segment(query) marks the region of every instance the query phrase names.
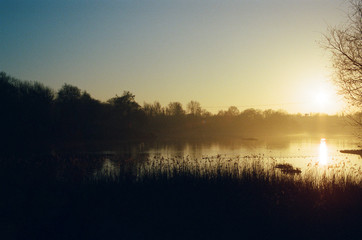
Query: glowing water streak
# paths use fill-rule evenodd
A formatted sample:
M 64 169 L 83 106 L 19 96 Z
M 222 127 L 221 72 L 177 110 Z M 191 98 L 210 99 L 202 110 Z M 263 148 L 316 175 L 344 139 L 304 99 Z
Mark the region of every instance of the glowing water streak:
M 319 164 L 323 165 L 327 165 L 328 161 L 328 148 L 326 143 L 326 139 L 324 138 L 323 137 L 320 141 L 319 150 Z

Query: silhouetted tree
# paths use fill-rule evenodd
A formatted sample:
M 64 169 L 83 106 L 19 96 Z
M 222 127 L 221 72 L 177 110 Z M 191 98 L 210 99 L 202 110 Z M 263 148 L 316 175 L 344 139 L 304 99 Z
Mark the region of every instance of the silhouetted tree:
M 205 109 L 202 109 L 201 112 L 201 116 L 206 117 L 211 117 L 212 115 L 213 114 Z
M 110 99 L 107 102 L 113 106 L 117 111 L 121 112 L 123 116 L 125 116 L 129 115 L 129 114 L 137 111 L 140 110 L 140 106 L 135 100 L 135 95 L 128 91 L 124 91 L 123 95 L 121 97 L 117 96 Z
M 200 116 L 202 112 L 202 109 L 200 103 L 196 101 L 190 101 L 187 105 L 187 112 L 192 115 L 196 116 Z
M 173 102 L 169 103 L 167 108 L 166 111 L 167 115 L 174 116 L 179 116 L 177 117 L 184 115 L 185 113 L 185 111 L 184 111 L 181 103 L 179 102 Z
M 262 114 L 260 110 L 257 110 L 253 108 L 250 108 L 245 110 L 240 114 L 247 119 L 252 120 L 260 119 L 262 116 Z
M 240 114 L 240 112 L 236 106 L 230 106 L 226 112 L 225 111 L 225 115 L 232 116 L 236 116 Z
M 223 110 L 219 110 L 217 114 L 217 116 L 224 116 L 225 115 L 226 111 Z
M 160 103 L 156 101 L 152 104 L 144 103 L 143 109 L 146 115 L 149 116 L 154 116 L 152 117 L 158 116 L 163 114 L 163 109 Z
M 68 84 L 64 84 L 61 89 L 57 92 L 57 96 L 56 101 L 62 103 L 73 103 L 80 99 L 81 95 L 81 91 L 79 88 Z
M 139 104 L 135 100 L 135 95 L 128 91 L 124 91 L 123 96 L 117 96 L 112 98 L 107 101 L 110 106 L 109 112 L 107 116 L 109 123 L 108 125 L 113 127 L 108 130 L 109 135 L 113 135 L 114 137 L 119 136 L 123 138 L 130 136 L 140 135 L 145 126 L 145 116 Z
M 329 33 L 325 37 L 324 47 L 330 51 L 332 55 L 332 61 L 334 69 L 334 81 L 339 90 L 339 93 L 343 95 L 348 102 L 352 110 L 362 111 L 362 0 L 354 0 L 350 1 L 351 5 L 351 11 L 348 17 L 348 22 L 341 28 L 334 27 L 329 29 Z M 355 123 L 362 127 L 362 122 L 360 118 L 354 119 Z
M 90 140 L 101 135 L 102 123 L 108 121 L 105 119 L 100 120 L 104 115 L 104 111 L 100 102 L 94 99 L 85 91 L 81 91 L 78 87 L 67 84 L 64 84 L 61 89 L 57 92 L 57 96 L 55 100 L 55 107 L 53 116 L 56 128 L 57 138 L 62 140 L 66 139 L 76 141 L 88 139 Z

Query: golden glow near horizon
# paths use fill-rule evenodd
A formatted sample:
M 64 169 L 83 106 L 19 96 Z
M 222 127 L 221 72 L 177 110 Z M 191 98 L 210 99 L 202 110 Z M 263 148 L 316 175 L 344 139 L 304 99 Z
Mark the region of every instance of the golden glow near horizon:
M 344 102 L 341 96 L 338 95 L 335 87 L 332 82 L 327 76 L 328 74 L 320 72 L 322 73 L 316 73 L 306 76 L 302 77 L 298 79 L 300 83 L 296 83 L 296 93 L 297 91 L 296 98 L 305 105 L 298 107 L 303 110 L 300 111 L 315 113 L 319 112 L 320 113 L 335 114 L 342 111 L 344 106 Z

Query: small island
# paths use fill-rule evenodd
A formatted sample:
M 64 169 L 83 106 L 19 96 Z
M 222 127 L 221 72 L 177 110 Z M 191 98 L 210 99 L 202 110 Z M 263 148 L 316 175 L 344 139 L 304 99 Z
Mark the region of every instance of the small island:
M 341 153 L 352 154 L 356 154 L 362 156 L 362 149 L 355 149 L 353 150 L 340 150 Z

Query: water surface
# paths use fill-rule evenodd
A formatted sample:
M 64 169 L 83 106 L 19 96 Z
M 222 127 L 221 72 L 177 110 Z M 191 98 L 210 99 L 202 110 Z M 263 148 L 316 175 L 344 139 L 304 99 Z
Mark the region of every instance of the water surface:
M 154 167 L 152 161 L 165 165 L 181 161 L 191 165 L 195 162 L 203 164 L 207 161 L 211 162 L 210 159 L 218 163 L 227 161 L 240 164 L 249 162 L 256 159 L 267 164 L 290 164 L 297 169 L 301 170 L 303 174 L 313 171 L 318 174 L 327 173 L 327 176 L 334 174 L 351 174 L 355 176 L 362 176 L 362 160 L 360 155 L 340 153 L 340 150 L 349 149 L 356 149 L 358 146 L 358 140 L 351 136 L 318 137 L 298 136 L 291 136 L 280 138 L 246 139 L 225 139 L 221 141 L 194 141 L 172 142 L 150 142 L 131 145 L 125 148 L 124 146 L 108 151 L 103 151 L 110 156 L 105 157 L 102 168 L 96 170 L 96 174 L 105 173 L 119 174 L 119 167 L 121 163 L 110 155 L 121 155 L 130 161 L 140 161 Z

